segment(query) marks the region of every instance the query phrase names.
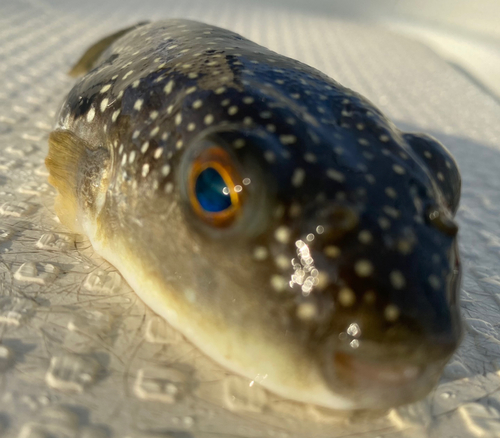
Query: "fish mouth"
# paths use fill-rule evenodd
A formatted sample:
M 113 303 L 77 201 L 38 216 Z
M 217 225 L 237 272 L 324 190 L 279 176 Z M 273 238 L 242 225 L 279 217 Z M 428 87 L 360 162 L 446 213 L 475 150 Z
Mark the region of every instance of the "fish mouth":
M 335 391 L 343 394 L 353 400 L 358 409 L 386 409 L 414 402 L 426 396 L 437 383 L 446 360 L 434 361 L 424 364 L 401 358 L 393 361 L 368 358 L 362 357 L 342 351 L 338 351 L 333 354 L 333 363 L 330 370 L 330 385 Z
M 341 374 L 349 380 L 365 388 L 374 387 L 381 385 L 387 385 L 396 387 L 410 384 L 418 379 L 424 372 L 425 368 L 419 365 L 399 363 L 380 363 L 358 358 L 342 352 L 337 352 L 334 356 L 334 365 L 337 373 Z

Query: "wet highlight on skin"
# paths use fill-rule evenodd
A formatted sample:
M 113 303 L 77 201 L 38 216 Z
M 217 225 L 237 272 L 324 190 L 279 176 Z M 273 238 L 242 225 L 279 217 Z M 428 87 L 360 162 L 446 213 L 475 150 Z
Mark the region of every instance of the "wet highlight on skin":
M 212 359 L 234 372 L 257 381 L 273 393 L 293 400 L 341 410 L 389 408 L 423 398 L 438 381 L 441 371 L 459 344 L 461 333 L 458 300 L 461 273 L 454 216 L 459 204 L 461 181 L 456 162 L 444 146 L 428 135 L 401 132 L 368 100 L 307 65 L 275 53 L 225 29 L 188 20 L 168 20 L 137 25 L 102 40 L 91 47 L 70 73 L 81 76 L 61 107 L 55 129 L 50 136 L 47 160 L 51 183 L 59 190 L 55 205 L 60 221 L 74 231 L 86 235 L 97 252 L 115 265 L 142 300 Z

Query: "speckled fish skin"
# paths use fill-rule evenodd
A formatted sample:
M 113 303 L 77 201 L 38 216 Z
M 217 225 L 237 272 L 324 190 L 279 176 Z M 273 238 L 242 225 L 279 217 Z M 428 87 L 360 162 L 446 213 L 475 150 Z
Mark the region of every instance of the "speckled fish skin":
M 385 408 L 413 401 L 428 394 L 461 339 L 458 303 L 460 272 L 454 216 L 460 196 L 460 177 L 455 161 L 444 147 L 428 135 L 401 133 L 372 103 L 309 66 L 277 54 L 222 28 L 185 20 L 169 20 L 140 26 L 118 39 L 102 54 L 94 69 L 76 83 L 61 108 L 47 163 L 55 180 L 58 138 L 64 136 L 66 148 L 77 142 L 85 150 L 75 172 L 76 220 L 66 225 L 87 235 L 97 251 L 115 265 L 143 300 L 215 361 L 284 397 L 337 409 Z M 191 209 L 187 193 L 187 173 L 196 154 L 213 143 L 229 152 L 242 178 L 249 178 L 241 214 L 232 226 L 217 230 L 199 219 Z

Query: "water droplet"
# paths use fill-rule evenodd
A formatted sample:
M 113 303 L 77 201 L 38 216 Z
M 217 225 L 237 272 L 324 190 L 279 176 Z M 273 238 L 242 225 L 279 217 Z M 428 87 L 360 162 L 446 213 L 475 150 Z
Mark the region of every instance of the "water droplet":
M 68 324 L 68 330 L 82 332 L 89 334 L 98 333 L 102 334 L 111 330 L 114 318 L 110 313 L 106 313 L 96 310 L 88 310 L 90 311 L 83 310 L 72 317 Z
M 14 353 L 7 347 L 3 345 L 0 345 L 0 372 L 4 372 L 5 371 L 11 366 L 14 361 Z
M 40 263 L 36 264 L 32 262 L 27 262 L 22 264 L 14 274 L 14 278 L 19 281 L 33 283 L 41 285 L 46 285 L 54 281 L 59 273 L 59 268 L 51 264 Z
M 49 173 L 45 165 L 41 165 L 34 170 L 34 174 L 38 176 L 47 177 L 49 176 Z
M 46 383 L 51 387 L 58 390 L 81 393 L 87 387 L 93 383 L 100 368 L 99 364 L 94 358 L 70 354 L 64 354 L 64 355 L 52 357 L 49 368 L 46 374 Z
M 6 202 L 0 206 L 0 215 L 14 217 L 18 218 L 27 216 L 32 213 L 36 209 L 35 205 L 20 201 L 21 202 Z
M 79 433 L 78 438 L 109 438 L 109 434 L 104 430 L 100 428 L 88 426 L 81 429 L 80 429 Z
M 191 428 L 194 425 L 195 421 L 193 417 L 187 416 L 185 417 L 183 417 L 182 420 L 183 425 L 187 428 Z
M 5 171 L 9 171 L 20 166 L 18 165 L 20 164 L 18 160 L 10 159 L 11 158 L 0 157 L 0 170 Z
M 21 193 L 36 196 L 40 196 L 50 191 L 50 187 L 48 184 L 44 183 L 40 184 L 40 183 L 35 181 L 31 181 L 24 184 L 20 186 L 17 190 Z
M 26 322 L 34 313 L 36 303 L 28 299 L 18 298 L 12 298 L 6 297 L 0 299 L 0 323 L 4 323 L 13 326 L 20 326 Z
M 157 401 L 170 404 L 174 403 L 184 395 L 187 390 L 188 382 L 188 376 L 183 372 L 174 368 L 164 367 L 148 367 L 139 369 L 134 386 L 134 392 L 137 397 L 146 400 Z
M 176 330 L 171 327 L 164 319 L 157 316 L 153 316 L 147 323 L 145 337 L 146 341 L 151 343 L 162 344 L 176 344 L 182 342 L 183 338 L 181 334 Z
M 262 412 L 267 402 L 267 392 L 259 385 L 254 383 L 250 386 L 251 382 L 246 379 L 236 376 L 229 376 L 223 381 L 224 401 L 227 408 L 232 411 L 239 412 L 251 412 L 258 413 Z
M 51 233 L 44 233 L 36 243 L 35 246 L 37 249 L 48 250 L 66 251 L 73 247 L 74 247 L 74 241 L 72 237 L 68 235 Z
M 500 413 L 494 406 L 486 406 L 480 403 L 474 403 L 465 404 L 459 407 L 458 411 L 466 426 L 473 435 L 480 437 L 496 437 L 500 436 Z
M 78 416 L 74 413 L 62 407 L 47 407 L 34 421 L 30 421 L 22 426 L 19 436 L 19 438 L 65 438 L 78 436 Z
M 32 144 L 25 142 L 19 142 L 21 143 L 11 145 L 6 148 L 5 151 L 10 154 L 20 157 L 25 157 L 34 153 L 37 149 L 37 147 Z
M 97 292 L 112 293 L 118 289 L 121 283 L 121 275 L 117 272 L 109 272 L 101 270 L 96 270 L 96 271 L 89 273 L 85 279 L 83 287 L 89 291 L 93 292 Z
M 11 229 L 6 227 L 1 226 L 3 227 L 0 227 L 0 243 L 8 241 L 12 236 L 14 233 L 15 232 Z

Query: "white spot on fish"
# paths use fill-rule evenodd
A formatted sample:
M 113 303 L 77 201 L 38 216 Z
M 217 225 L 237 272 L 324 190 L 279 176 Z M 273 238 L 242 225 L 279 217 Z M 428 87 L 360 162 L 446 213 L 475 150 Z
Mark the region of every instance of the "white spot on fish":
M 276 160 L 276 156 L 275 153 L 269 150 L 266 150 L 264 153 L 264 158 L 265 158 L 267 162 L 272 163 Z
M 293 135 L 280 135 L 279 139 L 282 144 L 285 145 L 294 144 L 296 141 L 297 140 L 295 136 Z
M 296 310 L 296 314 L 299 319 L 307 321 L 315 318 L 317 314 L 317 305 L 311 302 L 306 302 L 308 303 L 302 303 L 298 305 Z
M 306 162 L 313 163 L 317 161 L 317 158 L 315 154 L 311 153 L 307 153 L 305 154 L 304 155 L 304 159 Z
M 277 240 L 282 243 L 288 243 L 290 239 L 291 233 L 290 229 L 283 225 L 276 229 L 274 234 L 276 239 Z
M 164 91 L 167 95 L 171 93 L 172 90 L 174 85 L 174 81 L 172 80 L 170 80 L 166 85 L 164 88 Z
M 292 185 L 295 187 L 300 187 L 303 183 L 305 177 L 305 173 L 304 169 L 298 168 L 296 168 L 292 176 Z
M 358 261 L 354 264 L 354 269 L 356 273 L 359 277 L 366 277 L 370 276 L 373 272 L 374 269 L 372 264 L 369 260 L 363 259 Z
M 288 284 L 288 283 L 285 278 L 284 278 L 280 275 L 272 275 L 270 279 L 271 286 L 278 292 L 280 292 L 284 291 Z
M 391 187 L 386 187 L 385 192 L 388 197 L 395 199 L 397 196 L 397 192 Z
M 241 138 L 238 138 L 240 139 L 236 139 L 233 143 L 233 146 L 236 148 L 240 148 L 245 146 L 245 140 Z
M 406 280 L 404 276 L 401 271 L 397 270 L 395 270 L 390 272 L 390 281 L 393 287 L 398 290 L 403 289 L 406 285 Z
M 100 106 L 100 111 L 103 112 L 106 110 L 109 100 L 110 99 L 106 98 L 102 100 Z
M 345 181 L 345 176 L 341 173 L 333 169 L 327 169 L 326 174 L 329 178 L 341 183 Z
M 266 259 L 268 255 L 268 251 L 266 247 L 262 246 L 258 246 L 256 247 L 255 248 L 253 254 L 254 259 L 257 260 L 261 261 Z
M 375 184 L 376 182 L 376 181 L 375 177 L 371 174 L 367 174 L 366 176 L 365 174 L 365 178 L 367 182 L 371 184 Z
M 92 122 L 95 116 L 95 110 L 92 106 L 88 112 L 86 118 L 87 122 Z
M 401 166 L 396 164 L 392 166 L 392 167 L 395 173 L 401 175 L 405 174 L 405 169 Z
M 355 303 L 356 299 L 354 292 L 350 288 L 344 287 L 339 291 L 338 296 L 338 300 L 341 305 L 345 307 L 349 307 L 353 305 Z
M 395 305 L 391 304 L 385 307 L 384 312 L 384 316 L 386 320 L 392 322 L 398 319 L 400 312 L 399 308 Z
M 429 283 L 433 289 L 437 290 L 439 289 L 441 284 L 439 278 L 435 275 L 433 274 L 428 277 L 428 279 Z
M 169 175 L 171 168 L 171 166 L 167 164 L 163 166 L 161 170 L 162 175 L 166 177 L 167 176 Z
M 368 244 L 371 243 L 372 239 L 372 237 L 371 233 L 367 230 L 363 230 L 358 234 L 358 238 L 360 242 L 364 244 Z
M 163 148 L 159 147 L 155 150 L 153 157 L 154 156 L 155 159 L 161 158 L 159 157 L 161 156 L 163 152 Z
M 143 99 L 137 99 L 134 104 L 134 109 L 138 111 L 140 111 L 144 102 Z
M 122 80 L 124 80 L 128 77 L 133 74 L 133 70 L 130 70 L 123 76 Z

